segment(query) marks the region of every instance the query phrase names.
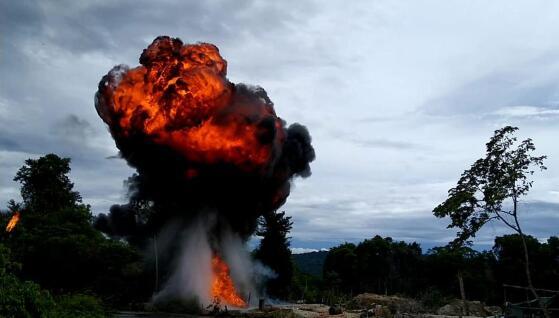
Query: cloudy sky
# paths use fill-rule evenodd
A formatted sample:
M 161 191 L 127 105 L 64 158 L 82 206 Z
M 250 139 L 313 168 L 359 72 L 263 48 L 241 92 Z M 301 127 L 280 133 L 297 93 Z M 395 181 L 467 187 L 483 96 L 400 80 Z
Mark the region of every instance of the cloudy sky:
M 294 218 L 293 246 L 300 249 L 317 249 L 380 235 L 408 241 L 418 241 L 427 247 L 448 242 L 455 232 L 445 229 L 446 221 L 433 218 L 431 209 L 443 200 L 463 170 L 484 153 L 484 145 L 494 130 L 508 124 L 520 127 L 519 138 L 533 138 L 539 153 L 549 155 L 546 172 L 537 176 L 533 191 L 521 202 L 522 218 L 527 232 L 541 238 L 559 234 L 559 2 L 553 1 L 270 1 L 34 1 L 0 1 L 0 206 L 12 198 L 18 199 L 18 185 L 11 180 L 24 160 L 52 152 L 72 158 L 72 179 L 95 214 L 107 211 L 110 205 L 125 202 L 123 180 L 133 172 L 122 159 L 114 159 L 118 152 L 105 126 L 94 110 L 93 97 L 101 77 L 115 64 L 137 65 L 140 53 L 158 34 L 179 37 L 185 42 L 210 42 L 217 45 L 228 64 L 228 78 L 233 82 L 243 82 L 263 86 L 276 105 L 276 112 L 287 121 L 304 123 L 311 132 L 318 159 L 312 164 L 313 176 L 297 181 L 284 210 Z M 509 232 L 496 224 L 487 226 L 475 242 L 481 246 L 491 243 L 494 236 Z

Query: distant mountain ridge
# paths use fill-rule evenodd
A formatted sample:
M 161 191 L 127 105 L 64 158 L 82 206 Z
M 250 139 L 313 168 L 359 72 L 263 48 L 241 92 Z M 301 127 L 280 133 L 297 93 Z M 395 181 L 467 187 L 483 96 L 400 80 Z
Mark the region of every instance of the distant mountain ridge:
M 316 251 L 312 252 L 297 254 L 293 254 L 292 257 L 294 263 L 301 272 L 314 276 L 318 278 L 322 278 L 322 274 L 323 270 L 324 262 L 329 251 Z

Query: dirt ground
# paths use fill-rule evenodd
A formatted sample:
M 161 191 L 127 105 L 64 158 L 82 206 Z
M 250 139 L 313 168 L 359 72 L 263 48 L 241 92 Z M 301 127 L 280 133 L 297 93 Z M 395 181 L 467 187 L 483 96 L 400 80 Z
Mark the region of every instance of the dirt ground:
M 341 314 L 337 315 L 329 315 L 329 306 L 321 304 L 295 304 L 293 305 L 283 305 L 280 307 L 288 308 L 292 310 L 295 316 L 303 318 L 331 317 L 335 317 L 360 318 L 360 312 L 345 311 Z

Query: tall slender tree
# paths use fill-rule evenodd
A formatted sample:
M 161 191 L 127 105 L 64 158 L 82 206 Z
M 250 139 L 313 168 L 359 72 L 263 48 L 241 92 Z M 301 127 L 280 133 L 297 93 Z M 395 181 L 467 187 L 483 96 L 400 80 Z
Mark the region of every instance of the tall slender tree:
M 293 267 L 291 257 L 290 243 L 288 235 L 292 227 L 291 217 L 285 216 L 285 212 L 274 212 L 266 215 L 261 221 L 257 233 L 257 235 L 262 237 L 260 244 L 255 253 L 255 257 L 261 261 L 275 272 L 276 276 L 268 281 L 267 286 L 267 291 L 270 295 L 284 299 L 288 297 L 293 274 Z
M 533 156 L 532 152 L 536 149 L 531 138 L 518 142 L 514 134 L 519 128 L 508 126 L 495 131 L 494 135 L 486 145 L 486 156 L 474 162 L 470 169 L 465 170 L 458 181 L 456 186 L 448 191 L 448 198 L 433 210 L 434 214 L 438 218 L 448 217 L 452 220 L 448 228 L 458 228 L 459 230 L 453 244 L 460 245 L 469 240 L 487 223 L 494 220 L 499 221 L 520 235 L 524 252 L 525 271 L 528 287 L 533 295 L 538 301 L 546 317 L 550 316 L 532 283 L 528 251 L 525 236 L 519 221 L 519 200 L 526 195 L 533 186 L 533 181 L 529 178 L 538 170 L 547 170 L 543 163 L 547 156 Z

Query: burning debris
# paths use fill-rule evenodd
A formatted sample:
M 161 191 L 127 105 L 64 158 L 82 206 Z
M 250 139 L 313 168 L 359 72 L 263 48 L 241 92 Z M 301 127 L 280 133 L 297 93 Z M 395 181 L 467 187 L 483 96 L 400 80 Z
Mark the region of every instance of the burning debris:
M 21 216 L 19 211 L 16 211 L 11 218 L 8 223 L 5 230 L 8 233 L 12 232 L 20 220 Z
M 108 126 L 122 157 L 138 172 L 129 179 L 130 204 L 112 207 L 110 215 L 100 215 L 96 225 L 109 235 L 123 237 L 138 244 L 145 244 L 156 235 L 160 238 L 160 262 L 166 266 L 167 285 L 160 295 L 197 297 L 200 303 L 207 303 L 217 297 L 224 303 L 238 307 L 247 305 L 241 296 L 254 291 L 255 266 L 250 266 L 250 257 L 242 245 L 255 231 L 258 218 L 275 211 L 285 202 L 290 190 L 290 181 L 295 176 L 309 177 L 309 164 L 315 156 L 308 130 L 300 124 L 289 125 L 276 115 L 273 104 L 262 87 L 230 83 L 226 77 L 227 63 L 220 55 L 217 47 L 208 43 L 184 44 L 180 39 L 160 36 L 141 54 L 139 67 L 116 66 L 101 80 L 95 98 L 96 111 Z

